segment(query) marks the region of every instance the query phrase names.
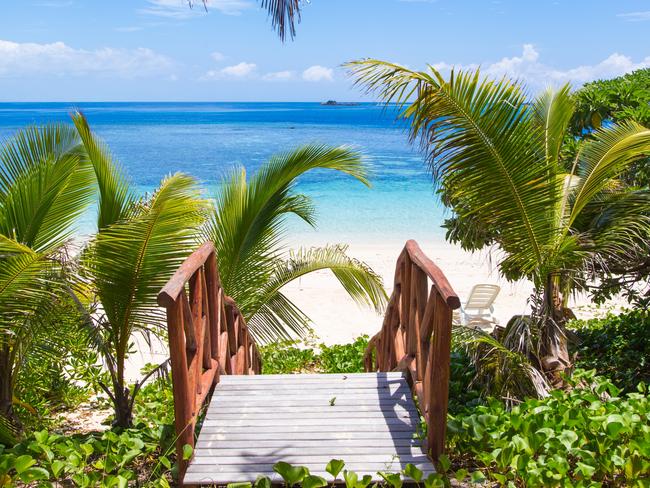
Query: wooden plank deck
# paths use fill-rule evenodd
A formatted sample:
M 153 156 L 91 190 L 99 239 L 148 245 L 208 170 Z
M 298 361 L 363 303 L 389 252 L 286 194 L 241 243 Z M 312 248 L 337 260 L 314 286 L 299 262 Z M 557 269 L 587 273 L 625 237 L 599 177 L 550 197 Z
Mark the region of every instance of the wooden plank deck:
M 331 476 L 325 472 L 325 467 L 332 458 L 343 459 L 347 468 L 361 475 L 369 474 L 379 482 L 377 471 L 399 472 L 410 462 L 428 474 L 436 470 L 422 449 L 420 440 L 416 438 L 419 416 L 408 385 L 401 373 L 364 373 L 359 374 L 341 374 L 222 376 L 211 399 L 184 481 L 185 485 L 222 484 L 231 482 L 254 481 L 259 475 L 268 476 L 273 482 L 281 482 L 281 478 L 272 469 L 278 460 L 308 467 L 311 472 L 331 480 Z

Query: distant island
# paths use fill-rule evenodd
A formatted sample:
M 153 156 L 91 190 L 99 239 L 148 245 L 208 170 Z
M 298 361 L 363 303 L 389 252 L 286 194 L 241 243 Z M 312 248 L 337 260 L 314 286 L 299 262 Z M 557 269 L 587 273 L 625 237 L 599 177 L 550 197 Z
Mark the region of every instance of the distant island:
M 334 100 L 329 100 L 325 102 L 321 102 L 321 105 L 330 106 L 355 106 L 360 104 L 356 102 L 338 102 Z

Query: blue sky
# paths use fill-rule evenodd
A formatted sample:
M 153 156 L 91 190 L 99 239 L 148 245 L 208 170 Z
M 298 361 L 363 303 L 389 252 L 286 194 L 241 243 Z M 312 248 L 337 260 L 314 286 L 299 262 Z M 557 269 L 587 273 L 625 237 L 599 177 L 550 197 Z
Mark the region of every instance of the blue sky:
M 534 89 L 570 80 L 575 86 L 592 79 L 615 76 L 650 64 L 650 3 L 646 0 L 613 1 L 435 0 L 311 0 L 306 3 L 296 39 L 282 44 L 272 30 L 264 12 L 255 0 L 210 0 L 207 13 L 200 8 L 188 9 L 184 0 L 25 0 L 3 2 L 0 18 L 0 101 L 172 100 L 279 101 L 361 100 L 362 96 L 339 67 L 344 61 L 371 56 L 421 69 L 427 62 L 447 71 L 451 65 L 466 67 L 481 65 L 487 74 L 497 76 L 505 73 L 524 80 Z

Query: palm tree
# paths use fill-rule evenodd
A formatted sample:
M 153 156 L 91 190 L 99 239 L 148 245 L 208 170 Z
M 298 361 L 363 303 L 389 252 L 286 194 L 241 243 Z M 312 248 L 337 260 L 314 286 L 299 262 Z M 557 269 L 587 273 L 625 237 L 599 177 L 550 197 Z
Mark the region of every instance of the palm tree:
M 410 139 L 419 141 L 426 155 L 444 203 L 453 210 L 455 216 L 446 223 L 449 239 L 473 250 L 495 245 L 500 249 L 498 268 L 510 280 L 529 278 L 534 284 L 534 315 L 539 334 L 536 355 L 543 371 L 558 371 L 570 365 L 564 324 L 571 315 L 567 302 L 573 291 L 586 289 L 590 272 L 645 247 L 650 229 L 650 194 L 646 191 L 631 191 L 617 179 L 639 157 L 650 152 L 650 130 L 631 122 L 601 127 L 582 143 L 573 161 L 563 161 L 561 149 L 575 108 L 569 86 L 546 91 L 530 102 L 521 84 L 506 79 L 494 80 L 481 78 L 479 71 L 452 71 L 447 79 L 431 66 L 420 72 L 377 60 L 363 60 L 347 64 L 356 82 L 385 101 L 397 103 L 401 117 L 410 121 Z M 525 342 L 520 335 L 516 340 Z
M 274 156 L 247 182 L 245 170 L 235 171 L 225 179 L 216 197 L 216 203 L 204 232 L 204 239 L 213 241 L 217 250 L 219 267 L 224 290 L 237 302 L 255 337 L 264 342 L 288 338 L 295 334 L 302 336 L 308 329 L 308 319 L 302 311 L 282 293 L 283 286 L 311 272 L 326 269 L 331 271 L 350 295 L 358 302 L 370 305 L 379 311 L 385 305 L 386 297 L 381 280 L 367 265 L 348 256 L 345 246 L 337 245 L 300 250 L 286 254 L 282 239 L 285 235 L 287 215 L 293 214 L 310 225 L 315 225 L 314 203 L 307 195 L 296 192 L 297 179 L 309 171 L 316 169 L 336 170 L 350 175 L 367 185 L 366 168 L 359 154 L 347 148 L 315 145 L 308 145 L 287 153 Z
M 60 124 L 41 127 L 29 127 L 20 131 L 0 146 L 0 416 L 14 420 L 13 410 L 15 382 L 26 354 L 30 353 L 31 338 L 35 336 L 34 328 L 39 326 L 38 314 L 45 314 L 56 302 L 56 297 L 64 292 L 64 282 L 62 278 L 65 262 L 64 246 L 73 233 L 75 221 L 93 198 L 93 172 L 83 154 L 79 137 L 72 126 Z
M 111 379 L 111 385 L 100 384 L 113 403 L 115 414 L 114 424 L 121 427 L 130 427 L 134 399 L 148 376 L 130 387 L 125 376 L 125 363 L 134 332 L 149 333 L 163 332 L 160 326 L 165 323 L 163 311 L 156 305 L 156 295 L 197 242 L 198 230 L 204 220 L 205 201 L 201 200 L 195 180 L 187 175 L 177 174 L 165 178 L 153 194 L 136 199 L 128 181 L 104 144 L 93 135 L 84 117 L 77 113 L 73 119 L 88 155 L 96 171 L 99 184 L 98 232 L 83 251 L 80 262 L 82 276 L 91 284 L 96 296 L 97 312 L 90 316 L 96 329 L 95 343 L 102 354 Z

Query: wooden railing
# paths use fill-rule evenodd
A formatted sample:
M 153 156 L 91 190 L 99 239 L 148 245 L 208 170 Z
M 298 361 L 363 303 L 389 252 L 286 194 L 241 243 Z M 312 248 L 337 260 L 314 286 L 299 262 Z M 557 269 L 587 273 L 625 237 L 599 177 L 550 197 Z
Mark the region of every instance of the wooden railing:
M 427 445 L 433 459 L 437 460 L 444 450 L 448 397 L 452 316 L 453 310 L 460 307 L 460 301 L 441 270 L 425 255 L 415 241 L 409 240 L 398 258 L 393 291 L 388 304 L 381 331 L 370 340 L 365 357 L 365 367 L 367 371 L 386 371 L 401 370 L 407 372 L 411 386 L 427 424 Z
M 158 295 L 158 304 L 166 308 L 175 415 L 176 443 L 181 481 L 187 466 L 187 460 L 183 460 L 184 445 L 194 446 L 194 434 L 197 417 L 213 386 L 217 384 L 221 374 L 258 374 L 261 370 L 260 356 L 256 345 L 249 333 L 245 320 L 234 301 L 225 295 L 220 282 L 214 245 L 209 242 L 204 244 L 190 256 L 184 262 Z

